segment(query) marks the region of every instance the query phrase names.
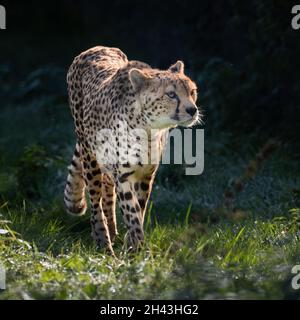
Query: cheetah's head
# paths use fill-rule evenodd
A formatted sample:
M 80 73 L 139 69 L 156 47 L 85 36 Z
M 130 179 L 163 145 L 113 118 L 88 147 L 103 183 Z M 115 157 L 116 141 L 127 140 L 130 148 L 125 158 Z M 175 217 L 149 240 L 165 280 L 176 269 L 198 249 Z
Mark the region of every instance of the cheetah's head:
M 154 69 L 138 69 L 134 68 L 129 71 L 129 78 L 135 91 L 141 105 L 141 109 L 151 129 L 159 129 L 175 127 L 179 125 L 187 127 L 191 126 L 200 121 L 200 115 L 196 105 L 197 95 L 197 88 L 195 83 L 188 77 L 184 73 L 184 65 L 182 61 L 178 61 L 166 71 L 162 71 Z

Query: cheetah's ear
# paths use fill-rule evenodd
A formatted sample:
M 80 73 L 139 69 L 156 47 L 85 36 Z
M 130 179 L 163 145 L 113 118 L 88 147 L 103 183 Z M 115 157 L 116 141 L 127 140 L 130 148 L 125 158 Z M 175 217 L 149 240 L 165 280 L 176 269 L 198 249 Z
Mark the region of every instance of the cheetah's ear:
M 132 68 L 129 73 L 129 78 L 135 90 L 138 91 L 142 88 L 146 80 L 150 79 L 150 77 L 148 76 L 140 70 L 135 68 Z
M 182 61 L 178 60 L 176 63 L 169 67 L 169 71 L 173 72 L 174 73 L 184 73 L 184 63 Z

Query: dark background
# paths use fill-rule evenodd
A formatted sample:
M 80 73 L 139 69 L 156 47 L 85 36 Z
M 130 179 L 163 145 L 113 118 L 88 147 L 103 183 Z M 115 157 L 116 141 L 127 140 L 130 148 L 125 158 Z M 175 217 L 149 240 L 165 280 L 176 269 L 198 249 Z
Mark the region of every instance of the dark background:
M 57 66 L 65 73 L 75 55 L 88 48 L 99 44 L 121 48 L 130 59 L 139 59 L 159 68 L 166 68 L 180 58 L 185 62 L 187 71 L 196 81 L 200 90 L 199 104 L 204 107 L 206 130 L 219 129 L 241 134 L 258 134 L 259 138 L 275 137 L 295 146 L 300 130 L 299 94 L 300 88 L 299 76 L 300 32 L 291 28 L 293 2 L 276 0 L 254 1 L 223 0 L 181 1 L 139 1 L 135 0 L 85 1 L 64 0 L 60 1 L 1 1 L 7 11 L 7 30 L 0 30 L 0 63 L 1 99 L 13 99 L 16 95 L 13 84 L 25 79 L 31 72 L 47 65 L 51 72 L 44 72 L 48 80 L 37 87 L 32 88 L 35 94 L 44 90 L 60 92 L 66 97 L 63 73 L 59 79 L 52 74 Z

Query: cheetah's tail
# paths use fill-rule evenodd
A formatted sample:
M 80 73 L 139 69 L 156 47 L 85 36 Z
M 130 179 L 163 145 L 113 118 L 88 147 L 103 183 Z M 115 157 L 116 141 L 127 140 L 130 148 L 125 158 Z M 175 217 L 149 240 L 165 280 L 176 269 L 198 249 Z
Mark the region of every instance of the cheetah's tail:
M 85 195 L 85 182 L 83 176 L 83 168 L 82 163 L 80 159 L 80 152 L 78 144 L 76 144 L 74 154 L 71 163 L 68 167 L 69 175 L 68 173 L 67 181 L 64 192 L 64 202 L 68 213 L 77 216 L 81 216 L 86 212 L 87 206 Z

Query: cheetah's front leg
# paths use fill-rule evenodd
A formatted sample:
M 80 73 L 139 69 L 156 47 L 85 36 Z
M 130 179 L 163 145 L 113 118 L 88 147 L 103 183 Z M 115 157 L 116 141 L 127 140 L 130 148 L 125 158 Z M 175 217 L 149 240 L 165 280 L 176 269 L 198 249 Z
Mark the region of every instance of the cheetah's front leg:
M 117 194 L 122 215 L 125 223 L 128 229 L 128 243 L 129 249 L 137 250 L 143 242 L 144 238 L 143 225 L 143 211 L 139 203 L 137 193 L 134 189 L 134 182 L 125 181 L 116 183 L 117 187 Z
M 102 186 L 102 173 L 100 167 L 95 159 L 88 155 L 88 156 L 84 158 L 83 167 L 84 165 L 84 172 L 85 180 L 89 194 L 90 198 L 91 206 L 91 218 L 92 236 L 96 242 L 97 246 L 108 249 L 114 256 L 109 230 L 108 221 L 103 209 L 106 200 L 103 199 Z
M 112 179 L 106 174 L 102 174 L 101 186 L 102 186 L 101 192 L 102 194 L 102 203 L 101 201 L 103 212 L 107 220 L 107 223 L 109 231 L 111 243 L 113 244 L 118 233 L 117 231 L 116 218 L 115 210 L 116 196 L 114 183 Z

